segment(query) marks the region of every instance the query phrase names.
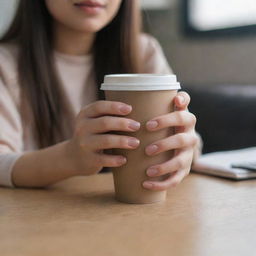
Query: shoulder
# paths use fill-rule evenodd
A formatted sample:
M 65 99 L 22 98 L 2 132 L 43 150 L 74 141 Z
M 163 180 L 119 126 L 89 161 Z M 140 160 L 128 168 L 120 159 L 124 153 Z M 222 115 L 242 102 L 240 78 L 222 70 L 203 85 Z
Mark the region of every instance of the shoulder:
M 161 46 L 157 39 L 150 35 L 143 32 L 140 36 L 139 44 L 141 56 L 141 59 L 144 66 L 143 67 L 143 72 L 148 73 L 156 73 L 165 74 L 172 73 L 172 71 L 167 61 Z
M 4 43 L 0 44 L 0 75 L 2 80 L 7 83 L 8 81 L 12 80 L 17 79 L 17 67 L 18 51 L 18 47 L 14 44 L 7 44 Z
M 140 42 L 139 40 L 140 46 L 141 47 L 145 50 L 145 53 L 149 51 L 152 51 L 150 52 L 161 49 L 161 47 L 159 43 L 156 38 L 151 35 L 146 33 L 142 33 L 140 36 Z
M 17 62 L 18 54 L 18 46 L 16 44 L 12 43 L 0 43 L 0 60 L 3 61 L 3 60 L 8 62 L 9 63 L 15 64 Z

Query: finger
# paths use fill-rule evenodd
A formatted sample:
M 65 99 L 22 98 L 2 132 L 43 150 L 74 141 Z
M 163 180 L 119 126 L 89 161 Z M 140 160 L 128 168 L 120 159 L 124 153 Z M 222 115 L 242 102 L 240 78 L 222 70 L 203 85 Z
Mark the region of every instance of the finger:
M 188 129 L 195 126 L 196 122 L 196 118 L 195 115 L 187 111 L 176 111 L 171 113 L 157 117 L 151 120 L 146 123 L 146 128 L 150 131 L 155 131 L 170 127 L 185 127 Z
M 131 106 L 121 102 L 103 101 L 98 101 L 91 104 L 90 104 L 83 109 L 80 114 L 80 117 L 88 117 L 90 118 L 97 117 L 105 115 L 126 115 L 128 114 L 132 111 L 132 107 Z
M 136 131 L 140 129 L 140 123 L 130 119 L 117 117 L 109 116 L 103 116 L 105 117 L 94 118 L 89 120 L 87 119 L 84 123 L 85 128 L 86 126 L 86 130 L 88 130 L 93 133 L 102 133 L 112 131 L 123 131 L 132 132 Z
M 169 188 L 177 186 L 184 178 L 188 173 L 186 171 L 182 170 L 175 172 L 174 174 L 169 176 L 166 180 L 162 181 L 147 181 L 143 182 L 143 187 L 150 190 L 155 191 L 161 191 L 169 189 Z
M 193 150 L 191 149 L 192 150 L 187 150 L 181 151 L 171 159 L 161 164 L 155 165 L 148 168 L 146 172 L 149 177 L 155 177 L 162 176 L 169 173 L 173 173 L 179 170 L 184 169 L 190 170 L 193 156 Z
M 138 147 L 140 143 L 141 142 L 137 139 L 133 137 L 125 136 L 110 134 L 104 134 L 100 135 L 95 135 L 91 136 L 89 143 L 91 148 L 97 151 L 99 150 L 106 149 L 118 148 L 127 149 L 134 149 Z M 88 142 L 87 140 L 87 144 L 88 146 Z
M 177 110 L 183 110 L 187 109 L 188 106 L 190 102 L 190 97 L 188 93 L 181 91 L 182 92 L 178 92 L 177 96 L 174 99 L 174 103 Z
M 116 155 L 98 154 L 97 156 L 97 160 L 100 165 L 100 166 L 107 167 L 118 167 L 123 165 L 126 164 L 127 160 L 124 156 Z
M 145 153 L 150 156 L 157 155 L 157 154 L 171 150 L 184 148 L 189 147 L 194 147 L 196 144 L 198 139 L 195 133 L 179 133 L 158 141 L 150 145 L 145 148 Z

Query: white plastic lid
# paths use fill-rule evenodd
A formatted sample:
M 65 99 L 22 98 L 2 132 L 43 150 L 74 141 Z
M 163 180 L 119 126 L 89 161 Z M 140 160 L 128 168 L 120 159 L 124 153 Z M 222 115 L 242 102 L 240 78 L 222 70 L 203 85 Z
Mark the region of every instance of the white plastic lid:
M 180 89 L 180 84 L 177 80 L 176 75 L 166 75 L 146 74 L 119 74 L 115 75 L 106 75 L 104 78 L 104 82 L 101 86 L 100 90 L 121 91 L 146 91 L 167 90 L 175 90 Z

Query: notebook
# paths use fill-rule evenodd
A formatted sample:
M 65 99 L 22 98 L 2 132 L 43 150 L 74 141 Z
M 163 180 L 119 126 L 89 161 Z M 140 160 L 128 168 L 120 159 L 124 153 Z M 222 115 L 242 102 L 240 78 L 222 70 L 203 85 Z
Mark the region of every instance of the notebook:
M 195 163 L 193 167 L 193 171 L 196 172 L 211 175 L 223 177 L 232 179 L 237 180 L 256 178 L 256 146 L 251 148 L 239 149 L 240 150 L 225 151 L 210 153 L 202 155 Z

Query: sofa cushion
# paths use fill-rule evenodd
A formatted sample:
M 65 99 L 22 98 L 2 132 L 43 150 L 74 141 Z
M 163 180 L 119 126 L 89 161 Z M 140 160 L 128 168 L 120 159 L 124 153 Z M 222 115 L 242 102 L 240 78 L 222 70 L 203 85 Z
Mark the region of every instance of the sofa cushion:
M 183 90 L 187 91 L 191 95 L 190 111 L 197 116 L 197 124 L 196 129 L 201 135 L 204 142 L 204 146 L 203 153 L 224 150 L 230 150 L 253 146 L 256 146 L 256 85 L 217 85 L 209 87 L 195 86 L 183 86 Z

